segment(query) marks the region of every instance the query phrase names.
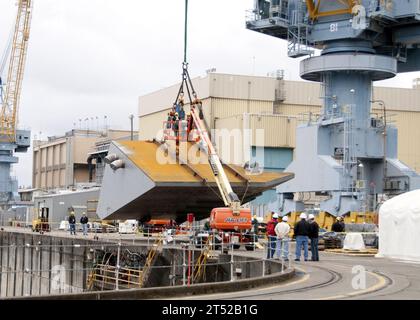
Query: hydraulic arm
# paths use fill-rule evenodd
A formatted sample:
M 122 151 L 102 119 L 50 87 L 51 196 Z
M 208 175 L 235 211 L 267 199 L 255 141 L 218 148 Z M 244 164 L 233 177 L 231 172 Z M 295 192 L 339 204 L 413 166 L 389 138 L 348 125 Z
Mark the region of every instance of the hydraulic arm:
M 209 163 L 213 172 L 216 182 L 224 202 L 226 206 L 232 208 L 234 214 L 239 214 L 241 204 L 239 199 L 237 195 L 233 190 L 227 177 L 222 164 L 218 155 L 205 128 L 204 122 L 200 118 L 195 107 L 192 105 L 191 111 L 191 115 L 194 121 L 194 123 L 199 133 L 201 139 L 206 145 L 208 149 L 208 155 Z

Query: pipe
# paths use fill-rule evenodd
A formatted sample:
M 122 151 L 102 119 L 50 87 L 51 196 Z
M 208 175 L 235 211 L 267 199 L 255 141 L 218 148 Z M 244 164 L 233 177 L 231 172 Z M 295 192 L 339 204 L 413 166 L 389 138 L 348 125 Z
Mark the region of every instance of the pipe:
M 90 184 L 93 180 L 93 167 L 92 163 L 93 159 L 93 156 L 89 156 L 87 160 L 88 166 L 89 178 L 89 182 Z
M 191 274 L 191 250 L 189 246 L 188 251 L 188 278 L 187 285 L 190 286 Z

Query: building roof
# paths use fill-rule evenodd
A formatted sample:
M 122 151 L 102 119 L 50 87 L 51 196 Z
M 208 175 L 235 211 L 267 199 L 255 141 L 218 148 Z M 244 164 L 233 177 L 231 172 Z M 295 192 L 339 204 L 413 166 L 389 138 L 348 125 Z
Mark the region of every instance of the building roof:
M 34 192 L 39 190 L 41 189 L 35 188 L 30 188 L 28 189 L 20 189 L 19 188 L 18 193 L 29 193 Z
M 53 144 L 65 142 L 65 139 L 70 137 L 91 138 L 95 138 L 99 140 L 113 140 L 113 139 L 117 140 L 123 138 L 129 137 L 132 133 L 128 130 L 119 130 L 109 129 L 105 131 L 101 130 L 84 130 L 74 129 L 67 132 L 63 135 L 57 136 L 52 136 L 48 137 L 48 140 L 34 140 L 34 147 L 40 147 L 47 146 Z
M 51 198 L 60 197 L 68 195 L 82 194 L 92 192 L 99 192 L 100 190 L 99 186 L 94 188 L 86 189 L 73 191 L 71 190 L 61 190 L 56 193 L 52 194 L 45 194 L 37 196 L 36 197 L 37 199 L 42 198 Z

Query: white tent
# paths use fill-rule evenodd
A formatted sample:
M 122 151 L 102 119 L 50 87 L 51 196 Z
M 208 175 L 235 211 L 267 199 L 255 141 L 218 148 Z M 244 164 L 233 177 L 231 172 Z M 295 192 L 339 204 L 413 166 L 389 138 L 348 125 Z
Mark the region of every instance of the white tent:
M 420 261 L 420 190 L 408 192 L 393 198 L 387 201 L 381 206 L 379 214 L 379 248 L 378 257 L 385 257 L 406 260 Z

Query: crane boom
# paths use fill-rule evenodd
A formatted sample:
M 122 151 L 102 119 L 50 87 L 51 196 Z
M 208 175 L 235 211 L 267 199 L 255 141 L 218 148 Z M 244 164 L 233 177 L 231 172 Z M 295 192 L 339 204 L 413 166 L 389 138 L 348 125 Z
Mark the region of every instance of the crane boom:
M 233 190 L 224 170 L 223 166 L 217 153 L 210 139 L 204 124 L 197 112 L 197 111 L 193 105 L 191 108 L 191 115 L 193 119 L 198 132 L 202 141 L 207 145 L 209 162 L 215 178 L 218 187 L 224 202 L 226 206 L 230 207 L 233 211 L 234 214 L 239 214 L 241 204 L 238 196 Z
M 2 141 L 7 141 L 13 143 L 16 141 L 16 132 L 18 120 L 18 111 L 26 58 L 30 29 L 32 5 L 32 0 L 19 0 L 18 5 L 18 9 L 10 59 L 8 70 L 8 74 L 6 86 L 0 117 L 0 137 Z

